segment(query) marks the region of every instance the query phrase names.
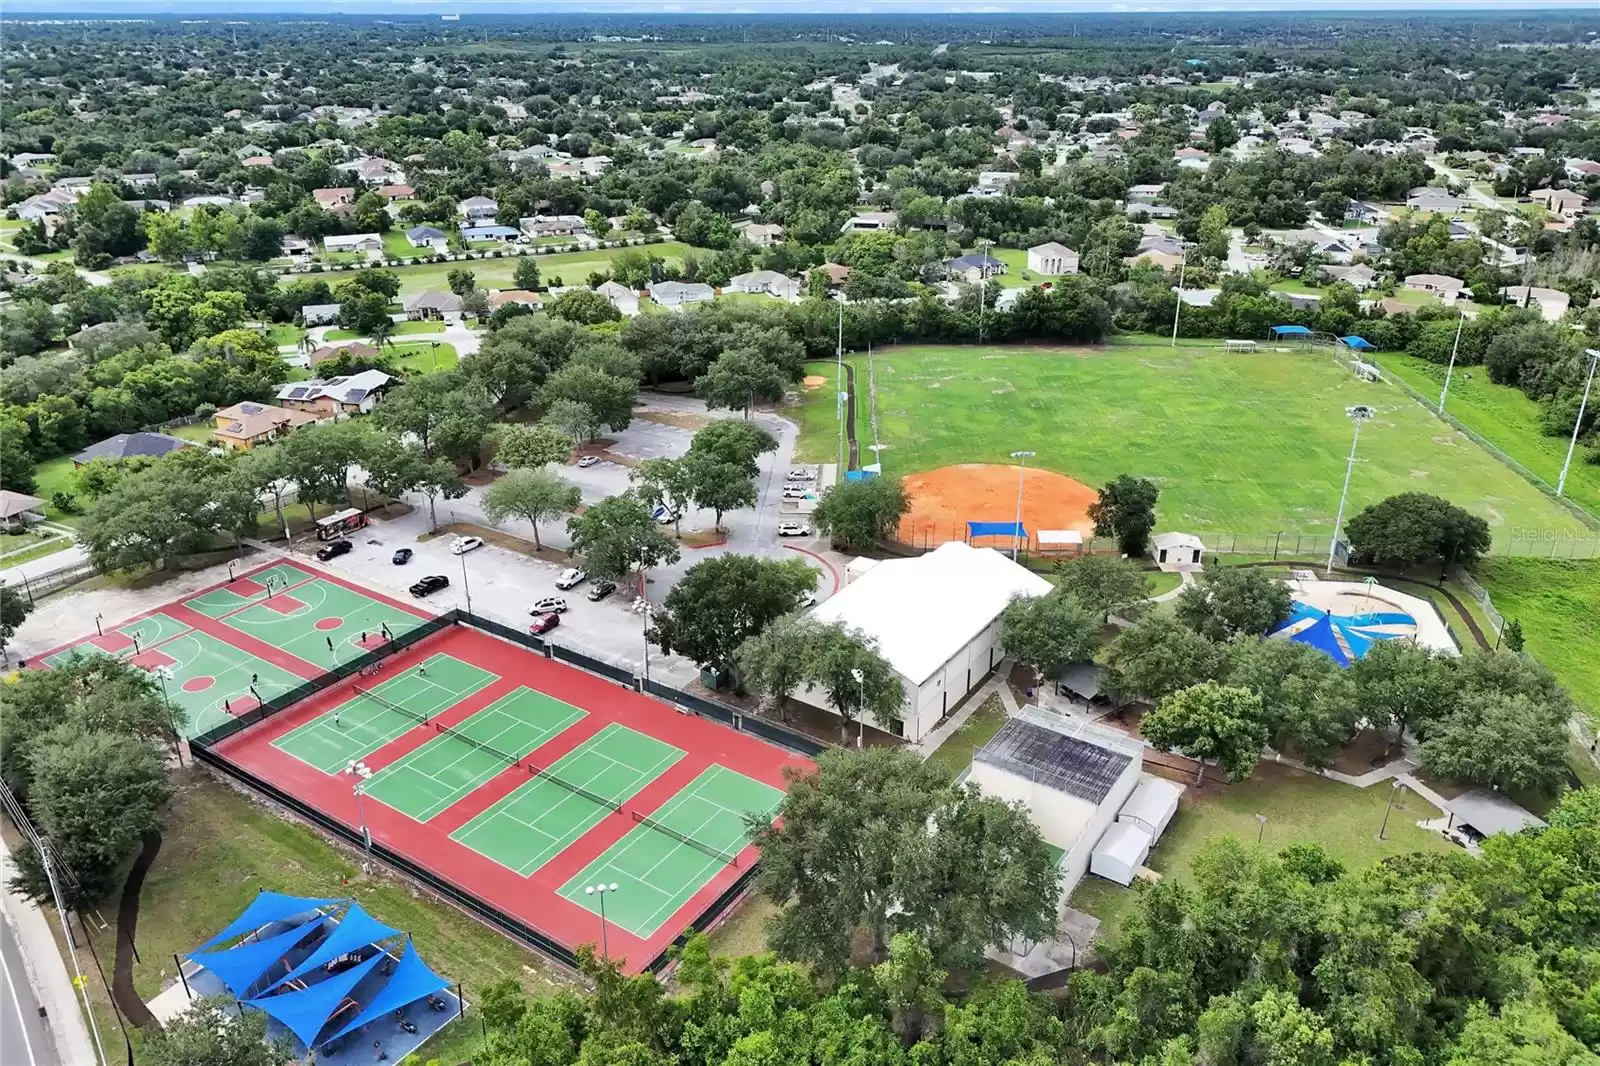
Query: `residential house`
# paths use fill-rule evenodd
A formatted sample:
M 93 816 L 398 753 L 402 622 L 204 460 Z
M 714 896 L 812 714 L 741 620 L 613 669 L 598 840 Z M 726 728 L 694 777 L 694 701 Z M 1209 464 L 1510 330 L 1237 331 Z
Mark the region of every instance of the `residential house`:
M 324 238 L 324 250 L 329 253 L 348 253 L 352 252 L 381 253 L 384 248 L 382 235 L 374 233 L 369 234 L 331 235 Z
M 1530 200 L 1543 206 L 1553 214 L 1564 217 L 1575 218 L 1584 214 L 1588 200 L 1586 196 L 1576 191 L 1544 188 L 1531 191 L 1528 195 Z
M 403 200 L 409 200 L 415 198 L 415 192 L 412 186 L 404 184 L 388 184 L 380 186 L 376 189 L 377 194 L 392 202 Z
M 319 364 L 332 359 L 348 355 L 354 358 L 377 359 L 382 353 L 378 347 L 361 341 L 348 341 L 335 344 L 323 345 L 312 351 L 308 359 L 308 365 L 313 368 Z
M 1433 187 L 1420 187 L 1409 190 L 1406 202 L 1407 207 L 1418 211 L 1448 215 L 1458 214 L 1462 210 L 1463 200 L 1445 189 Z
M 814 269 L 822 271 L 828 279 L 830 287 L 835 288 L 843 286 L 849 279 L 853 272 L 851 268 L 837 263 L 824 263 Z
M 225 208 L 233 205 L 238 202 L 234 197 L 220 194 L 205 194 L 188 197 L 183 202 L 183 206 L 187 208 L 194 208 L 208 206 L 221 207 Z
M 315 201 L 322 207 L 330 210 L 336 207 L 352 205 L 356 198 L 356 190 L 352 187 L 319 188 L 311 192 Z
M 1520 307 L 1537 307 L 1545 321 L 1557 321 L 1566 314 L 1570 306 L 1570 296 L 1564 291 L 1540 287 L 1526 287 L 1518 285 L 1503 287 L 1498 291 L 1508 304 Z
M 241 160 L 251 157 L 255 157 L 265 155 L 270 155 L 269 150 L 261 146 L 251 143 L 235 151 L 236 157 Z
M 447 233 L 437 228 L 429 225 L 418 225 L 406 231 L 407 240 L 414 248 L 427 248 L 437 251 L 444 251 L 448 246 L 449 241 Z
M 372 156 L 338 164 L 335 168 L 341 171 L 353 173 L 367 184 L 380 185 L 404 184 L 407 180 L 405 173 L 398 165 L 384 158 Z
M 304 238 L 290 234 L 283 237 L 280 242 L 280 252 L 283 256 L 292 258 L 310 255 L 315 250 L 312 242 Z
M 1564 169 L 1568 177 L 1578 182 L 1588 178 L 1600 177 L 1600 162 L 1585 159 L 1569 158 L 1564 161 Z
M 1378 207 L 1363 201 L 1351 201 L 1346 213 L 1347 217 L 1365 225 L 1377 225 L 1387 217 L 1387 212 Z
M 1209 153 L 1204 150 L 1190 146 L 1175 150 L 1173 157 L 1181 168 L 1204 170 L 1209 167 L 1210 159 Z
M 1286 233 L 1282 239 L 1282 244 L 1290 246 L 1304 244 L 1331 263 L 1346 264 L 1351 262 L 1358 250 L 1356 242 L 1352 239 L 1332 236 L 1316 230 L 1302 230 Z
M 1079 269 L 1079 256 L 1076 251 L 1057 242 L 1048 242 L 1027 249 L 1027 269 L 1032 272 L 1045 275 L 1055 275 L 1076 274 Z
M 34 167 L 44 164 L 50 164 L 56 162 L 57 156 L 53 153 L 18 152 L 10 157 L 11 164 L 15 167 Z
M 308 412 L 252 402 L 243 402 L 217 411 L 214 416 L 213 438 L 224 447 L 236 450 L 248 450 L 258 445 L 270 442 L 302 426 L 319 421 L 318 416 Z
M 1342 281 L 1351 285 L 1359 292 L 1365 291 L 1373 286 L 1376 282 L 1377 275 L 1373 268 L 1364 263 L 1353 265 L 1328 265 L 1321 268 L 1321 273 L 1324 280 L 1330 283 Z
M 1403 283 L 1405 288 L 1412 291 L 1430 294 L 1445 302 L 1451 302 L 1459 298 L 1466 288 L 1462 280 L 1448 276 L 1424 273 L 1405 276 Z
M 64 191 L 53 189 L 47 192 L 30 197 L 20 202 L 13 208 L 18 218 L 27 221 L 44 223 L 48 227 L 52 227 L 58 221 L 63 210 L 75 204 L 76 198 Z
M 41 498 L 10 490 L 0 490 L 0 529 L 8 530 L 23 528 L 32 523 L 45 522 L 45 517 L 42 510 L 44 502 Z
M 947 276 L 970 283 L 977 283 L 989 277 L 1007 273 L 1007 267 L 1003 262 L 990 255 L 973 253 L 945 261 L 944 266 Z
M 841 228 L 841 233 L 866 232 L 874 232 L 894 229 L 898 221 L 896 212 L 891 211 L 869 211 L 859 212 L 846 221 Z
M 803 291 L 803 283 L 799 280 L 771 270 L 759 270 L 735 276 L 731 279 L 725 291 L 757 294 L 762 293 L 786 300 L 797 299 Z
M 498 205 L 496 201 L 486 196 L 475 196 L 458 201 L 457 210 L 470 223 L 480 221 L 493 221 L 498 212 Z
M 89 193 L 95 181 L 94 177 L 82 176 L 72 176 L 57 179 L 52 185 L 52 189 L 68 193 L 76 199 L 80 199 Z
M 156 173 L 140 172 L 138 173 L 123 173 L 118 180 L 123 184 L 135 190 L 140 190 L 154 186 L 160 181 Z
M 156 199 L 133 199 L 121 201 L 137 213 L 171 213 L 171 205 L 168 201 Z
M 1155 203 L 1162 195 L 1166 187 L 1164 183 L 1158 184 L 1140 184 L 1131 186 L 1128 190 L 1127 197 L 1128 201 L 1132 202 Z
M 489 222 L 485 224 L 466 225 L 459 228 L 459 232 L 463 241 L 468 244 L 483 243 L 499 243 L 517 240 L 521 235 L 517 229 Z
M 240 161 L 242 166 L 248 168 L 270 167 L 274 165 L 274 161 L 272 157 L 268 155 L 261 155 L 248 157 Z
M 677 308 L 690 304 L 710 301 L 714 299 L 715 293 L 711 286 L 699 283 L 687 283 L 675 281 L 653 282 L 646 287 L 653 301 L 662 307 Z
M 1124 207 L 1125 214 L 1131 221 L 1156 220 L 1168 220 L 1177 218 L 1179 213 L 1176 209 L 1168 205 L 1158 203 L 1138 202 L 1128 202 Z
M 638 295 L 635 291 L 615 281 L 606 281 L 594 290 L 604 296 L 619 312 L 628 317 L 636 316 L 640 311 Z
M 538 215 L 519 219 L 519 226 L 522 234 L 535 239 L 543 237 L 580 235 L 587 236 L 590 232 L 582 216 L 570 215 Z
M 308 328 L 337 323 L 340 313 L 340 304 L 323 304 L 303 305 L 300 310 L 301 323 Z
M 488 306 L 491 312 L 505 306 L 514 305 L 529 307 L 537 310 L 543 307 L 544 300 L 543 296 L 530 290 L 518 289 L 506 289 L 491 293 L 488 297 Z
M 1449 240 L 1455 241 L 1468 240 L 1476 237 L 1476 232 L 1463 224 L 1452 220 L 1447 224 L 1447 235 Z
M 461 297 L 452 292 L 431 290 L 406 297 L 402 302 L 403 309 L 410 319 L 449 319 L 459 317 L 461 310 Z
M 283 384 L 275 395 L 285 409 L 326 417 L 342 414 L 368 413 L 378 404 L 394 380 L 390 375 L 379 370 L 371 369 L 356 374 L 328 379 L 314 379 Z
M 735 229 L 747 240 L 758 246 L 767 246 L 781 242 L 785 233 L 784 227 L 780 225 L 746 221 L 735 224 Z
M 120 434 L 95 443 L 72 457 L 74 468 L 96 460 L 116 462 L 132 458 L 163 456 L 182 449 L 193 446 L 192 442 L 158 432 L 137 432 Z

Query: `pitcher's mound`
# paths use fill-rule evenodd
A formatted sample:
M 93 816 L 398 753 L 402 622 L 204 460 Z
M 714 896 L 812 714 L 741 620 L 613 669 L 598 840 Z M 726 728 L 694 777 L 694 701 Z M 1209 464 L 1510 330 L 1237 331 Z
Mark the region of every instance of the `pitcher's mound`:
M 1017 466 L 992 464 L 958 464 L 907 476 L 902 481 L 913 506 L 900 525 L 900 540 L 929 547 L 951 540 L 965 540 L 967 521 L 1012 522 L 1016 520 L 1018 477 Z M 1024 469 L 1022 481 L 1022 521 L 1032 539 L 1042 530 L 1078 530 L 1086 541 L 1093 536 L 1093 523 L 1086 510 L 1098 497 L 1097 491 L 1065 475 L 1030 467 Z M 979 541 L 979 546 L 1011 547 L 1006 537 Z
M 808 375 L 803 380 L 803 385 L 807 390 L 819 388 L 827 384 L 827 378 L 820 375 Z

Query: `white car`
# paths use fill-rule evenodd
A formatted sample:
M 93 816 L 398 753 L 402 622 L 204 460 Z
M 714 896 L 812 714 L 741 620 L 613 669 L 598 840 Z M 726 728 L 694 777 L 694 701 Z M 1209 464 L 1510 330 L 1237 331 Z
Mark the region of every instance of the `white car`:
M 576 465 L 580 468 L 587 468 L 597 464 L 600 461 L 598 457 L 591 455 L 586 455 L 579 458 Z
M 786 477 L 788 481 L 811 481 L 815 479 L 815 474 L 812 470 L 803 468 L 796 468 L 788 471 Z
M 818 601 L 817 593 L 813 590 L 808 590 L 800 596 L 800 606 L 807 608 L 814 607 Z
M 779 524 L 777 528 L 778 537 L 807 536 L 813 535 L 810 527 L 802 523 L 785 522 Z
M 569 568 L 560 575 L 555 583 L 557 588 L 564 591 L 571 590 L 587 579 L 587 572 L 578 568 Z
M 529 613 L 535 615 L 542 615 L 550 613 L 564 613 L 568 608 L 567 601 L 562 597 L 547 597 L 535 601 L 530 608 Z
M 483 539 L 477 536 L 456 537 L 451 545 L 450 552 L 455 555 L 463 555 L 484 545 Z
M 785 488 L 782 493 L 782 498 L 787 499 L 797 500 L 810 498 L 813 494 L 809 487 L 799 487 L 791 486 Z

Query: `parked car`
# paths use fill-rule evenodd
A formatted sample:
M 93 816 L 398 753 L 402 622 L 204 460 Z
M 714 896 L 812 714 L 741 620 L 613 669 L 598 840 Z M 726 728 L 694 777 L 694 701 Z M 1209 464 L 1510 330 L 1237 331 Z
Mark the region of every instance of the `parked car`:
M 815 473 L 811 470 L 807 468 L 797 468 L 788 470 L 786 477 L 789 481 L 811 481 L 815 479 Z
M 586 580 L 588 575 L 584 570 L 577 568 L 569 568 L 558 577 L 555 583 L 557 588 L 563 591 L 571 590 Z
M 551 613 L 564 613 L 568 608 L 567 601 L 561 597 L 545 597 L 534 602 L 531 607 L 529 613 L 539 615 Z
M 601 460 L 596 456 L 590 455 L 586 455 L 579 458 L 576 465 L 580 468 L 587 468 L 597 464 Z
M 802 487 L 790 486 L 783 489 L 782 496 L 785 499 L 803 499 L 810 498 L 813 494 L 810 487 Z
M 818 597 L 814 590 L 807 590 L 800 596 L 800 606 L 807 608 L 817 605 Z
M 440 575 L 430 575 L 421 579 L 410 587 L 409 591 L 412 596 L 420 598 L 450 586 L 448 576 Z
M 404 565 L 410 561 L 414 553 L 413 549 L 407 548 L 396 549 L 392 556 L 392 564 L 397 566 Z
M 353 543 L 347 539 L 339 539 L 325 545 L 316 552 L 316 557 L 322 561 L 329 561 L 345 554 L 353 550 Z
M 484 545 L 483 538 L 476 536 L 456 537 L 450 548 L 452 555 L 463 555 Z
M 539 617 L 529 627 L 531 633 L 538 635 L 547 633 L 557 627 L 560 623 L 560 614 L 551 611 Z
M 587 599 L 593 602 L 597 602 L 611 595 L 616 589 L 616 583 L 608 580 L 602 580 L 593 584 L 587 595 Z
M 663 505 L 657 505 L 652 512 L 652 517 L 655 522 L 662 525 L 671 524 L 676 520 L 671 511 Z
M 778 525 L 777 532 L 779 537 L 802 536 L 812 536 L 812 529 L 806 524 L 794 522 L 785 522 Z

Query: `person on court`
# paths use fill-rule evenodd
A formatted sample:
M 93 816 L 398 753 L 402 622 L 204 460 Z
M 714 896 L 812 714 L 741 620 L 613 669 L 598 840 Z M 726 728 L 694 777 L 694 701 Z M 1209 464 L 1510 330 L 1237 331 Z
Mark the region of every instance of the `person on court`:
M 424 666 L 419 664 L 418 668 L 418 672 L 420 676 L 426 677 L 426 672 Z
M 325 638 L 327 643 L 328 650 L 333 653 L 334 649 L 334 645 L 330 636 Z

